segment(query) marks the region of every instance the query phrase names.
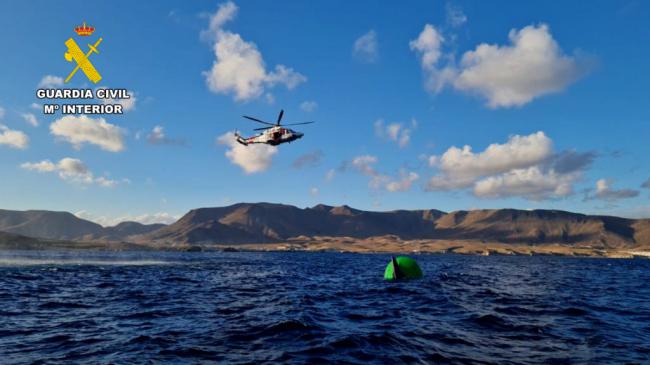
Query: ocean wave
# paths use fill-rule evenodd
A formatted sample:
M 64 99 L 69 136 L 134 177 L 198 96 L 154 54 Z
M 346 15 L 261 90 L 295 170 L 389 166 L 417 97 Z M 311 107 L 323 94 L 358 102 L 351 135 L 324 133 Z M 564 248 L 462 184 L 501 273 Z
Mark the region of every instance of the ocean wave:
M 58 253 L 50 257 L 8 257 L 0 267 L 0 362 L 11 364 L 43 363 L 43 358 L 55 363 L 430 363 L 461 364 L 504 363 L 521 364 L 556 363 L 645 363 L 650 352 L 650 286 L 637 283 L 650 281 L 650 261 L 634 260 L 628 262 L 531 257 L 476 257 L 445 255 L 416 256 L 426 276 L 421 281 L 384 283 L 383 270 L 390 257 L 385 255 L 357 255 L 322 253 L 98 253 L 83 254 Z

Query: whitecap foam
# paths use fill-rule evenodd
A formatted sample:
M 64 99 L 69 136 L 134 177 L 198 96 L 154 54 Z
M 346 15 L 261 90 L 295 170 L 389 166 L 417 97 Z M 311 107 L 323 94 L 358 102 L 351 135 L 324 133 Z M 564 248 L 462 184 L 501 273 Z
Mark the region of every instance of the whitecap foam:
M 111 266 L 146 266 L 167 265 L 178 264 L 178 262 L 157 260 L 106 260 L 86 259 L 72 258 L 68 259 L 52 258 L 0 258 L 0 266 L 33 266 L 42 265 L 57 266 L 72 265 Z

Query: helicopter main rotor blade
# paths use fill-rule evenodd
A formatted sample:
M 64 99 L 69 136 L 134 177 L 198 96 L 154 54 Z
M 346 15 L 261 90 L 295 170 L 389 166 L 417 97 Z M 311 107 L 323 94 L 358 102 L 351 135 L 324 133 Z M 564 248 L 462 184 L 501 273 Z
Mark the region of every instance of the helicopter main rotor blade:
M 282 109 L 278 116 L 277 122 L 276 125 L 280 125 L 280 122 L 282 118 L 284 113 L 283 109 Z
M 310 122 L 302 122 L 298 123 L 284 124 L 284 126 L 302 125 L 307 124 L 311 124 L 316 122 L 312 121 Z
M 266 125 L 275 126 L 275 124 L 263 121 L 259 119 L 252 117 L 244 115 L 241 117 L 243 117 L 250 120 L 255 121 L 259 123 L 266 124 Z
M 263 128 L 258 128 L 252 129 L 256 131 L 262 130 L 265 130 L 273 128 L 274 127 L 261 127 Z

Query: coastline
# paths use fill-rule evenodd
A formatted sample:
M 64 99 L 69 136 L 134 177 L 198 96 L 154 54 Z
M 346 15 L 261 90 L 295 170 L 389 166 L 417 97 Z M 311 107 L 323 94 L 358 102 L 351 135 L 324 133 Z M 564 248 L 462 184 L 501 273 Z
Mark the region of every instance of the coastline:
M 277 242 L 254 243 L 205 243 L 197 245 L 164 241 L 142 242 L 91 241 L 35 240 L 28 242 L 0 242 L 0 251 L 21 250 L 59 251 L 66 250 L 122 251 L 215 251 L 290 252 L 332 252 L 370 254 L 376 253 L 393 254 L 454 254 L 484 256 L 496 255 L 517 256 L 559 256 L 605 258 L 650 258 L 650 248 L 644 246 L 622 247 L 610 247 L 602 245 L 592 245 L 581 243 L 572 245 L 559 243 L 549 244 L 531 244 L 477 241 L 473 240 L 403 240 L 395 236 L 381 236 L 365 238 L 341 237 L 299 237 Z
M 614 248 L 579 246 L 575 246 L 563 244 L 545 244 L 535 245 L 491 242 L 432 240 L 402 240 L 388 239 L 384 237 L 375 237 L 367 239 L 341 238 L 330 238 L 326 240 L 301 241 L 291 240 L 279 243 L 224 244 L 210 245 L 206 249 L 214 248 L 229 251 L 288 251 L 311 252 L 338 252 L 368 254 L 377 253 L 408 254 L 454 254 L 484 256 L 496 255 L 517 256 L 557 256 L 630 259 L 635 258 L 650 258 L 650 249 L 643 247 L 628 247 Z

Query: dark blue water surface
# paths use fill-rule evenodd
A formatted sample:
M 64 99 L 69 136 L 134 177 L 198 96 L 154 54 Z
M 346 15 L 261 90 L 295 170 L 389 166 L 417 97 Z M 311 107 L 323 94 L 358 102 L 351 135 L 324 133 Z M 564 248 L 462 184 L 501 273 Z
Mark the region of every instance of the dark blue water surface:
M 381 276 L 390 256 L 328 253 L 192 253 L 0 252 L 0 364 L 46 363 L 61 364 L 220 363 L 438 363 L 559 364 L 650 363 L 650 260 L 620 260 L 549 257 L 487 257 L 444 255 L 416 255 L 426 276 L 423 280 L 401 283 L 385 283 Z

